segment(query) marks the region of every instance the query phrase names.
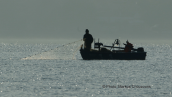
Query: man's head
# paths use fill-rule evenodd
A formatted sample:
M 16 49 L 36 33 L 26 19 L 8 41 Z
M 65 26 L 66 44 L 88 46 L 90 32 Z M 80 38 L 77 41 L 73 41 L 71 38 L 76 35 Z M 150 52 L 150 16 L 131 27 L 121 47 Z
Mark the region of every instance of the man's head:
M 87 29 L 85 30 L 86 34 L 89 34 L 89 30 Z
M 126 42 L 127 43 L 129 43 L 128 39 Z

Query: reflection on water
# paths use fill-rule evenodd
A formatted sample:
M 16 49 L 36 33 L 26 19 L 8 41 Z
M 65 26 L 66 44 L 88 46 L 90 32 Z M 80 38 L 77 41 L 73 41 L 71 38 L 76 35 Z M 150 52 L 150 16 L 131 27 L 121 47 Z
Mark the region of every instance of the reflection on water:
M 167 97 L 171 96 L 172 88 L 170 85 L 172 84 L 171 80 L 172 80 L 171 74 L 172 72 L 172 65 L 171 61 L 172 55 L 171 45 L 163 44 L 165 45 L 140 45 L 138 44 L 133 46 L 138 47 L 143 46 L 147 52 L 146 60 L 132 60 L 128 61 L 124 60 L 98 60 L 86 61 L 82 59 L 78 50 L 74 55 L 74 51 L 77 50 L 80 44 L 73 44 L 70 46 L 58 49 L 53 49 L 58 46 L 54 44 L 7 44 L 1 43 L 0 53 L 0 97 L 12 97 L 10 96 L 18 97 L 28 96 L 30 97 L 41 96 L 45 97 L 50 96 L 50 97 L 57 96 L 61 97 L 64 96 L 80 96 L 84 97 L 97 96 L 101 97 L 108 96 L 106 97 L 123 96 L 144 96 Z M 134 88 L 128 87 L 132 85 L 137 86 L 149 86 L 152 88 Z M 76 58 L 73 61 L 73 55 Z M 21 60 L 23 58 L 27 58 L 29 59 Z M 109 86 L 117 86 L 115 88 Z M 33 55 L 37 53 L 39 55 Z M 105 85 L 106 87 L 102 87 Z

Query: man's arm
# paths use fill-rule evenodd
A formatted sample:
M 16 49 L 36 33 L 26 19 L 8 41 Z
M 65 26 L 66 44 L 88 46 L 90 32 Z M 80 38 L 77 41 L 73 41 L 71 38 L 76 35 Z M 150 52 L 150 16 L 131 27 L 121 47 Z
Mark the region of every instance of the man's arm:
M 85 41 L 86 37 L 85 39 L 85 34 L 83 37 L 83 41 Z

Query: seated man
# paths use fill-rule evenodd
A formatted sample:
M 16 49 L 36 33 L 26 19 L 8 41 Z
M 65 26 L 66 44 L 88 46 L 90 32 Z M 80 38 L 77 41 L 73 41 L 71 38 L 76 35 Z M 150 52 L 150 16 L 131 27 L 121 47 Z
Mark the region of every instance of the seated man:
M 84 49 L 89 50 L 90 52 L 91 46 L 92 41 L 93 43 L 93 38 L 91 34 L 89 34 L 89 30 L 87 28 L 85 32 L 86 32 L 86 33 L 83 38 L 84 44 Z
M 126 43 L 128 44 L 124 44 L 125 46 L 125 47 L 124 51 L 127 52 L 131 52 L 131 51 L 133 48 L 133 44 L 129 43 L 127 39 Z

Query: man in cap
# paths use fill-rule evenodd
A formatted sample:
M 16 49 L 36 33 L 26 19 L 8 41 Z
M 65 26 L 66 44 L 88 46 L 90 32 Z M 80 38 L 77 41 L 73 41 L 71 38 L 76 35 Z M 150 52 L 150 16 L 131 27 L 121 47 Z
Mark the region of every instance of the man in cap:
M 93 38 L 91 34 L 89 34 L 89 30 L 87 29 L 84 31 L 86 32 L 84 36 L 83 37 L 84 45 L 84 49 L 89 50 L 90 52 L 91 46 L 92 41 L 93 43 Z

